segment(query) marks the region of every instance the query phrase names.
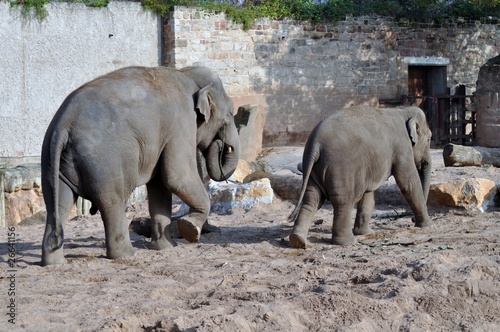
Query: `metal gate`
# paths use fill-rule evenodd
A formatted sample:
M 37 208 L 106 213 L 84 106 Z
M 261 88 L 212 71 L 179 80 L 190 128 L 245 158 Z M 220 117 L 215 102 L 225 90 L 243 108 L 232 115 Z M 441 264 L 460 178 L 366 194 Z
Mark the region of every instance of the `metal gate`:
M 476 112 L 472 110 L 468 109 L 473 96 L 462 94 L 448 95 L 428 96 L 403 96 L 403 105 L 417 105 L 422 108 L 426 116 L 433 135 L 432 139 L 435 145 L 441 145 L 449 143 L 453 143 L 463 145 L 472 145 L 475 139 L 476 125 Z

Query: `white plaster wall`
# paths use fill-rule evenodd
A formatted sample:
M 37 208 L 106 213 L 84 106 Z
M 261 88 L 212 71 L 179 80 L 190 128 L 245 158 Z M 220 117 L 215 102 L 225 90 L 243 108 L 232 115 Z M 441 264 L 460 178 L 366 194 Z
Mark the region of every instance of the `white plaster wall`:
M 46 5 L 48 16 L 44 21 L 23 18 L 19 8 L 11 8 L 7 2 L 0 2 L 0 157 L 40 156 L 42 142 L 45 131 L 55 112 L 69 93 L 84 83 L 107 72 L 130 65 L 158 66 L 161 60 L 160 30 L 161 21 L 158 16 L 144 10 L 139 2 L 110 2 L 106 8 L 91 8 L 82 4 L 54 3 Z

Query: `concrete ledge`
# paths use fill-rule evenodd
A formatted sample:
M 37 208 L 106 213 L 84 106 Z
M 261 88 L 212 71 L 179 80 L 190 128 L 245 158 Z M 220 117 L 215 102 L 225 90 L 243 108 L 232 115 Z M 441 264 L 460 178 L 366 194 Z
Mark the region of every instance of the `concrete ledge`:
M 405 57 L 404 56 L 403 61 L 409 65 L 435 66 L 446 66 L 450 64 L 450 59 L 445 57 L 435 57 L 431 56 L 425 57 L 418 57 L 408 56 L 410 57 Z

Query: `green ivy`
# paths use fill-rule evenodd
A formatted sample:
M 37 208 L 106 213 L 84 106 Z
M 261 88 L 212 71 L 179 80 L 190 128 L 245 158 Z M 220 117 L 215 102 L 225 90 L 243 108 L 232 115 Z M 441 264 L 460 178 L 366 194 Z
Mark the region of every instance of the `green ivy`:
M 108 4 L 110 0 L 83 0 L 83 3 L 88 6 L 91 7 L 95 7 L 97 8 L 102 7 L 106 7 Z
M 217 12 L 224 12 L 230 20 L 243 25 L 244 30 L 250 28 L 257 18 L 267 17 L 272 19 L 279 20 L 286 18 L 299 21 L 308 21 L 314 24 L 321 22 L 332 22 L 344 20 L 346 16 L 376 15 L 392 17 L 399 20 L 411 22 L 416 21 L 439 22 L 451 17 L 469 20 L 476 20 L 486 17 L 500 17 L 500 0 L 453 0 L 449 1 L 435 0 L 331 0 L 319 2 L 312 0 L 246 0 L 244 6 L 231 5 L 220 0 L 139 0 L 144 8 L 160 15 L 165 15 L 172 10 L 173 6 L 199 7 Z M 48 15 L 45 5 L 52 0 L 6 0 L 13 6 L 21 6 L 21 11 L 25 17 L 35 16 L 40 20 L 45 19 Z M 66 0 L 70 2 L 80 2 L 93 7 L 106 7 L 110 0 Z
M 52 1 L 48 0 L 8 0 L 11 7 L 20 6 L 23 17 L 27 18 L 31 18 L 35 17 L 41 20 L 45 19 L 48 15 L 48 13 L 44 5 Z

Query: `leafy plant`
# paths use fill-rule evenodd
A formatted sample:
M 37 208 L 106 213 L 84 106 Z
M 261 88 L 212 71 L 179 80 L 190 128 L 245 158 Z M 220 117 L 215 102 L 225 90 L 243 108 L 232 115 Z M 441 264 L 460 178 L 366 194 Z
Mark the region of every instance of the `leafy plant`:
M 83 3 L 88 6 L 91 7 L 106 7 L 108 4 L 110 0 L 83 0 Z
M 332 22 L 345 19 L 346 15 L 358 16 L 365 15 L 374 15 L 387 16 L 408 22 L 419 21 L 439 22 L 450 17 L 459 17 L 466 20 L 475 20 L 486 17 L 500 17 L 500 0 L 362 0 L 245 0 L 242 5 L 231 5 L 228 0 L 139 0 L 144 8 L 160 15 L 166 15 L 174 6 L 178 5 L 191 7 L 195 6 L 218 12 L 224 12 L 228 18 L 235 22 L 243 25 L 244 29 L 250 28 L 255 19 L 263 17 L 279 20 L 285 18 L 301 21 L 308 21 L 314 24 L 321 22 Z M 41 20 L 45 19 L 48 15 L 45 5 L 52 0 L 7 0 L 11 6 L 21 6 L 22 14 L 27 17 L 34 16 Z M 110 0 L 68 0 L 66 1 L 82 2 L 89 6 L 98 7 L 106 7 Z
M 8 0 L 11 7 L 17 6 L 21 6 L 21 12 L 24 18 L 31 18 L 36 17 L 40 20 L 44 19 L 49 15 L 44 5 L 50 2 L 50 0 Z

